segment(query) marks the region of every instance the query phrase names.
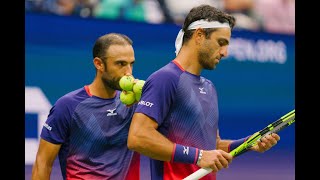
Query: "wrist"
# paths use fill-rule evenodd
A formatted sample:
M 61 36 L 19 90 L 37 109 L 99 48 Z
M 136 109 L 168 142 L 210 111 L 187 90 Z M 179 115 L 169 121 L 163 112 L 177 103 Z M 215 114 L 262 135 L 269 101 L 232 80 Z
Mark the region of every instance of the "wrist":
M 191 164 L 196 164 L 199 157 L 199 149 L 197 148 L 186 146 L 185 146 L 178 144 L 174 144 L 174 148 L 171 160 L 173 162 L 177 162 Z
M 246 141 L 250 136 L 247 136 L 247 137 L 236 140 L 234 140 L 230 143 L 228 148 L 228 152 L 230 152 Z
M 196 165 L 198 165 L 199 167 L 200 162 L 201 158 L 202 160 L 203 150 L 199 150 L 199 153 Z

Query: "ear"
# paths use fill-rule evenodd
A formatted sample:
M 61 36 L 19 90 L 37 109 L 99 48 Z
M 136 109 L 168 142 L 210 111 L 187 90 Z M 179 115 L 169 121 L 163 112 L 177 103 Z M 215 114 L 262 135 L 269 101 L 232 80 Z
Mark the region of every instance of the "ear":
M 104 70 L 104 65 L 102 59 L 98 58 L 100 57 L 96 57 L 93 59 L 93 63 L 96 69 L 102 71 Z
M 195 39 L 195 42 L 198 46 L 201 42 L 205 37 L 205 33 L 203 29 L 201 28 L 197 28 L 199 29 L 196 29 L 193 35 Z

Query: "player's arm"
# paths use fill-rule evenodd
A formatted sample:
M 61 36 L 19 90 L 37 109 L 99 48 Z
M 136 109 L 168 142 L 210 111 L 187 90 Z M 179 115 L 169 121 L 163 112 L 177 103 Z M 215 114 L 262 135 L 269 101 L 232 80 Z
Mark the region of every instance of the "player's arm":
M 156 122 L 147 116 L 141 113 L 135 113 L 133 116 L 129 131 L 128 138 L 128 148 L 132 150 L 136 151 L 157 160 L 166 161 L 170 161 L 174 147 L 174 143 L 167 139 L 167 138 L 157 131 L 158 126 L 157 122 Z
M 278 134 L 274 133 L 270 134 L 269 134 L 262 138 L 261 141 L 258 141 L 257 144 L 250 148 L 250 150 L 258 152 L 263 152 L 268 150 L 273 146 L 280 140 L 280 136 Z M 217 140 L 216 138 L 217 144 L 217 149 L 220 149 L 226 152 L 230 152 L 231 151 L 247 140 L 249 137 L 250 136 L 236 140 L 222 140 L 218 132 L 217 134 Z
M 215 149 L 219 149 L 222 150 L 226 152 L 229 152 L 229 148 L 231 144 L 233 141 L 234 140 L 222 140 L 219 134 L 219 131 L 217 131 L 216 146 L 218 147 Z
M 53 144 L 41 138 L 40 141 L 38 151 L 37 153 L 35 162 L 32 169 L 32 180 L 49 180 L 50 178 L 52 167 L 55 159 L 58 153 L 61 146 L 62 145 Z
M 135 113 L 133 117 L 129 131 L 128 140 L 128 148 L 155 159 L 163 161 L 175 161 L 175 159 L 179 159 L 183 163 L 187 163 L 180 159 L 186 157 L 183 151 L 179 151 L 180 145 L 176 145 L 160 133 L 157 131 L 158 125 L 156 122 L 147 116 L 141 113 Z M 205 150 L 207 151 L 202 151 L 203 153 L 198 163 L 196 162 L 199 157 L 197 154 L 196 157 L 191 157 L 191 164 L 194 159 L 196 164 L 201 167 L 208 167 L 212 168 L 215 172 L 223 168 L 227 168 L 233 157 L 228 153 L 221 150 Z M 188 155 L 192 154 L 191 146 Z

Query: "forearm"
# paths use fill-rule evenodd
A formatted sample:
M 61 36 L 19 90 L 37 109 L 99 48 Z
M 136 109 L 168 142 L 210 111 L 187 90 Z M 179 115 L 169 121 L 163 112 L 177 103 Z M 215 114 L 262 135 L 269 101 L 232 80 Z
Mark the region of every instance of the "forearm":
M 52 170 L 52 164 L 51 166 L 49 165 L 42 165 L 42 164 L 40 165 L 39 163 L 35 162 L 34 166 L 33 164 L 32 173 L 32 180 L 48 180 L 50 179 L 50 175 Z
M 220 149 L 226 152 L 230 152 L 237 147 L 246 141 L 249 136 L 247 136 L 247 137 L 235 140 L 221 140 L 220 137 L 217 141 L 217 149 Z
M 156 130 L 154 122 L 150 122 L 153 120 L 146 120 L 143 114 L 135 114 L 133 120 L 131 121 L 148 121 L 148 123 L 132 123 L 129 131 L 128 142 L 128 148 L 132 150 L 136 151 L 144 155 L 151 157 L 151 158 L 163 161 L 170 161 L 174 147 L 174 143 L 169 140 L 164 136 Z
M 142 154 L 151 157 L 151 158 L 163 161 L 170 161 L 174 147 L 174 144 L 157 131 L 149 131 L 148 135 L 144 134 L 140 134 L 136 136 L 133 137 L 133 141 L 135 141 L 134 145 L 130 146 L 129 144 L 129 148 Z
M 222 151 L 229 152 L 229 150 L 230 144 L 234 141 L 232 140 L 223 140 L 219 139 L 221 140 L 217 141 L 217 149 L 224 150 Z
M 39 148 L 37 153 L 35 162 L 32 169 L 32 180 L 49 180 L 50 178 L 51 173 L 53 164 L 56 157 L 58 153 L 61 146 L 62 145 L 53 144 L 42 139 L 40 139 L 40 141 Z

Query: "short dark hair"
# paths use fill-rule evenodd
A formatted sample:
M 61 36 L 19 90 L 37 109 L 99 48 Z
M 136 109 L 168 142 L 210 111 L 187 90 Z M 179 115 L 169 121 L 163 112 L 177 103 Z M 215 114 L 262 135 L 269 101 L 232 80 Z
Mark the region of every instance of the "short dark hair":
M 117 33 L 110 33 L 99 37 L 96 41 L 93 48 L 93 58 L 98 57 L 101 59 L 104 59 L 105 55 L 106 52 L 111 45 L 132 45 L 133 43 L 133 41 L 127 36 L 123 34 Z
M 203 4 L 198 6 L 191 9 L 185 19 L 183 26 L 183 30 L 185 33 L 183 38 L 183 42 L 187 42 L 191 37 L 194 31 L 195 30 L 189 30 L 187 29 L 190 24 L 195 21 L 203 19 L 209 21 L 217 21 L 221 23 L 225 23 L 225 22 L 229 23 L 231 30 L 235 26 L 235 22 L 236 22 L 235 18 L 231 15 L 227 13 L 222 11 L 219 9 L 212 6 L 205 4 Z M 204 29 L 206 33 L 206 37 L 207 39 L 214 30 L 216 29 L 212 28 L 207 28 L 209 29 Z

